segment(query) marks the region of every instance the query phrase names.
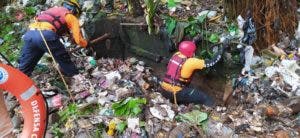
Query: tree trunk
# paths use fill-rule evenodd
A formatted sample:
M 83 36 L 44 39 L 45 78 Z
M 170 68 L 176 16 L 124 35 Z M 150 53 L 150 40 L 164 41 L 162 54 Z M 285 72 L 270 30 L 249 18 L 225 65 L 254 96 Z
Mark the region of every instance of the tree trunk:
M 245 18 L 245 15 L 248 9 L 253 12 L 252 13 L 255 23 L 257 35 L 257 39 L 254 46 L 257 51 L 264 49 L 273 44 L 278 42 L 283 35 L 286 35 L 293 39 L 297 23 L 296 16 L 297 4 L 297 0 L 225 0 L 224 2 L 226 14 L 231 19 L 235 20 L 238 15 L 242 15 L 243 18 Z
M 127 1 L 128 3 L 128 9 L 130 14 L 135 17 L 140 16 L 144 15 L 143 14 L 143 10 L 142 8 L 139 0 L 129 0 Z

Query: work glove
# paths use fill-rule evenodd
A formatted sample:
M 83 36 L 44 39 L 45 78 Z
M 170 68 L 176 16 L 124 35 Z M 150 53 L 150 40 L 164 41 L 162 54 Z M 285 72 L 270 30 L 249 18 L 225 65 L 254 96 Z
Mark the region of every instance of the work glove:
M 205 67 L 211 67 L 215 65 L 221 58 L 222 52 L 220 51 L 211 59 L 206 59 L 205 62 Z
M 193 43 L 197 45 L 199 43 L 202 41 L 202 36 L 203 35 L 199 34 L 195 36 L 192 41 L 193 41 Z
M 212 59 L 206 59 L 205 62 L 206 67 L 211 67 L 215 65 L 221 58 L 221 54 L 222 55 L 225 48 L 226 47 L 222 45 L 219 50 L 214 56 Z

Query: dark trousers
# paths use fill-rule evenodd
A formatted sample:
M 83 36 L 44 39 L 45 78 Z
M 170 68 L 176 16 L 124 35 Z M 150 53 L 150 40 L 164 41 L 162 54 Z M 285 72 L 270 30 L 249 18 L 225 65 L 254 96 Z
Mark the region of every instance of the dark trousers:
M 213 106 L 214 104 L 214 102 L 212 98 L 206 94 L 201 90 L 197 89 L 187 86 L 180 90 L 182 91 L 177 92 L 176 97 L 178 105 L 179 104 L 187 104 L 192 103 L 199 104 L 203 104 L 207 106 Z M 163 90 L 162 95 L 165 97 L 171 100 L 171 102 L 174 102 L 174 97 L 172 92 L 164 91 Z
M 22 47 L 21 54 L 19 58 L 19 70 L 23 72 L 25 74 L 29 76 L 30 76 L 38 62 L 41 58 L 45 52 L 48 52 L 47 48 L 38 30 L 30 30 L 25 33 L 25 34 L 23 38 L 24 42 L 24 46 Z M 49 30 L 43 30 L 42 32 L 53 55 L 58 64 L 59 64 L 62 71 L 66 76 L 70 77 L 76 74 L 78 74 L 78 70 L 77 70 L 75 65 L 71 60 L 71 59 L 64 46 L 59 40 L 59 36 L 54 32 Z

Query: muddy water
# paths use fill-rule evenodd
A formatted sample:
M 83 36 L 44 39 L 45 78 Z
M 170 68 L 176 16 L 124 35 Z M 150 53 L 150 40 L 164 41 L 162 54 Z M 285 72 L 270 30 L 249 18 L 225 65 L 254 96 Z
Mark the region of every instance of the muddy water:
M 173 53 L 169 52 L 170 39 L 166 38 L 164 34 L 154 35 L 148 35 L 146 29 L 140 26 L 121 26 L 120 23 L 124 21 L 119 17 L 114 17 L 104 18 L 100 17 L 92 23 L 88 25 L 90 30 L 87 31 L 92 38 L 96 38 L 96 37 L 108 32 L 112 34 L 112 36 L 110 39 L 110 46 L 105 45 L 105 42 L 99 43 L 96 47 L 97 58 L 104 57 L 125 58 L 133 56 L 138 58 L 139 60 L 143 60 L 149 66 L 153 68 L 154 72 L 158 77 L 162 78 L 166 70 L 166 66 L 169 59 Z M 224 92 L 227 86 L 224 84 L 229 80 L 226 74 L 232 74 L 235 68 L 226 67 L 226 64 L 222 61 L 215 66 L 215 67 L 208 70 L 202 70 L 195 72 L 192 81 L 192 85 L 196 88 L 204 90 L 206 93 L 215 99 L 216 103 L 221 104 L 222 102 Z M 165 59 L 160 62 L 156 62 L 159 56 L 165 57 Z

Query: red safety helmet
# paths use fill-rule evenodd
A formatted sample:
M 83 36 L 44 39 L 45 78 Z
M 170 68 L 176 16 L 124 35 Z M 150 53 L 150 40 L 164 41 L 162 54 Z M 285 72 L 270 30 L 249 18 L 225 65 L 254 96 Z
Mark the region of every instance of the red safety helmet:
M 180 53 L 188 57 L 192 57 L 194 54 L 196 49 L 196 45 L 191 41 L 182 41 L 179 45 L 179 49 Z

